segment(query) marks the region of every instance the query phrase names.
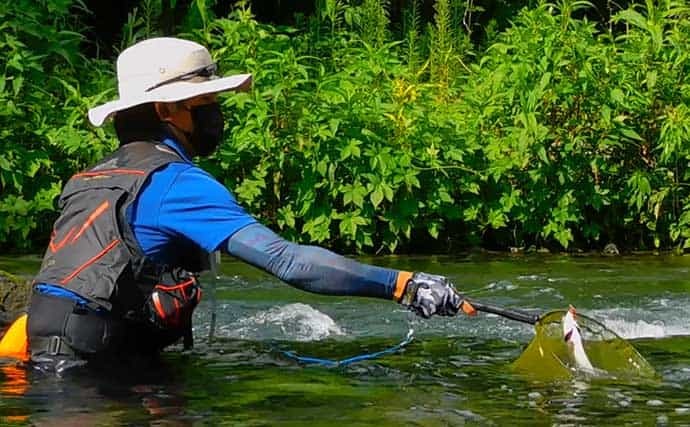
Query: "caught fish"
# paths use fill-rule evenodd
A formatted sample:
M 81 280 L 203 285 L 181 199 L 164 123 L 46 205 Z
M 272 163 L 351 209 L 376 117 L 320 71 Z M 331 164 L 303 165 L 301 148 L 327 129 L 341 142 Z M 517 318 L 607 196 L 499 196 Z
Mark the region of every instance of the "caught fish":
M 563 329 L 564 339 L 567 344 L 575 362 L 576 368 L 586 370 L 591 372 L 596 371 L 585 353 L 579 326 L 576 319 L 576 309 L 571 305 L 569 309 L 562 321 Z

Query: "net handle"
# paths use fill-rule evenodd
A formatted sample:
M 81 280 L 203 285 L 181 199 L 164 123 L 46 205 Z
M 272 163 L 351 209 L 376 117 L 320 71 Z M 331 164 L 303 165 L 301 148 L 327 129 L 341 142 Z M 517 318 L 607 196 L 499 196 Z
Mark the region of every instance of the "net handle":
M 470 308 L 473 308 L 474 310 L 498 315 L 502 317 L 528 324 L 534 325 L 540 321 L 540 315 L 530 313 L 522 310 L 484 303 L 474 300 L 465 299 L 461 304 L 463 311 L 468 312 L 467 307 L 462 307 L 464 304 L 468 304 Z

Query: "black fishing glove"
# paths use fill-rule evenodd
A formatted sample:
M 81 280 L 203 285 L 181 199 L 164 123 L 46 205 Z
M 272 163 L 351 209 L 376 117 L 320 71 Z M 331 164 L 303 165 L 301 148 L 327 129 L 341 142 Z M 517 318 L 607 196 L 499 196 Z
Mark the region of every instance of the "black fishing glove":
M 443 316 L 452 316 L 456 314 L 460 308 L 464 298 L 455 290 L 453 286 L 446 277 L 419 272 L 413 274 L 408 281 L 400 303 L 414 312 L 421 317 L 428 318 L 435 314 Z

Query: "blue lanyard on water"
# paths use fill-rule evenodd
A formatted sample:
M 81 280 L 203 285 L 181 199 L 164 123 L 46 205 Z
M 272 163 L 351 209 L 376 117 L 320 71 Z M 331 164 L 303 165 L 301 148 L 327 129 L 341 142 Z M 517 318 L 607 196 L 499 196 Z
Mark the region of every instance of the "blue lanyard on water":
M 395 353 L 402 349 L 414 340 L 414 330 L 410 329 L 404 339 L 396 345 L 377 352 L 370 353 L 366 353 L 339 360 L 326 359 L 307 356 L 300 356 L 292 351 L 280 351 L 283 355 L 300 363 L 319 366 L 330 367 L 340 367 L 349 365 L 357 362 L 379 358 L 386 355 Z

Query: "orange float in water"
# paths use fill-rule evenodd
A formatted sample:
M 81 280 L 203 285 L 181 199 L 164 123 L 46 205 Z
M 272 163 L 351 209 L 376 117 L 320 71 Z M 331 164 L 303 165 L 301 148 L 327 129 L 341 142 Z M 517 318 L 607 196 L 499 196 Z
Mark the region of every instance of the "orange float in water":
M 6 332 L 0 341 L 0 358 L 9 358 L 18 359 L 24 361 L 28 361 L 28 342 L 26 330 L 27 319 L 27 315 L 25 314 L 16 319 Z

